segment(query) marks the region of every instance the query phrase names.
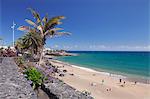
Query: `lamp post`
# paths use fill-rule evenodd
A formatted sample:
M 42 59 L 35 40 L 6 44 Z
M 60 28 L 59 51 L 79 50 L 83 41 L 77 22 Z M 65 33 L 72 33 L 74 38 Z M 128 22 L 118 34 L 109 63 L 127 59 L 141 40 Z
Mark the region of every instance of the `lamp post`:
M 13 25 L 11 26 L 13 33 L 13 48 L 15 44 L 14 39 L 14 32 L 15 26 L 16 24 L 14 22 L 13 20 Z

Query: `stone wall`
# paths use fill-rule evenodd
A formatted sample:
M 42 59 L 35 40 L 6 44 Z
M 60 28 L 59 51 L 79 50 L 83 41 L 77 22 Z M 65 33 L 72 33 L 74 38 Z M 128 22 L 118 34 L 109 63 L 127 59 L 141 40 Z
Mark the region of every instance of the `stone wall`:
M 18 66 L 17 66 L 12 58 L 0 58 L 0 99 L 37 99 L 37 95 L 34 92 L 32 88 L 25 78 L 24 79 L 23 73 L 22 75 L 19 71 L 18 73 Z
M 0 58 L 0 99 L 37 99 L 37 96 L 30 85 L 27 80 L 22 73 L 18 72 L 19 68 L 18 67 L 15 63 L 13 59 L 14 58 Z M 84 94 L 83 93 L 78 91 L 72 87 L 66 84 L 60 80 L 55 78 L 53 78 L 53 83 L 51 82 L 44 83 L 41 87 L 43 91 L 47 93 L 47 94 L 50 98 L 51 99 L 94 99 L 91 96 Z
M 92 99 L 94 98 L 90 96 L 82 93 L 82 92 L 77 91 L 77 90 L 61 81 L 59 79 L 55 79 L 54 78 L 53 83 L 48 82 L 50 83 L 44 83 L 44 86 L 43 84 L 42 89 L 50 96 L 54 95 L 53 96 L 52 99 Z M 54 96 L 55 94 L 55 98 Z

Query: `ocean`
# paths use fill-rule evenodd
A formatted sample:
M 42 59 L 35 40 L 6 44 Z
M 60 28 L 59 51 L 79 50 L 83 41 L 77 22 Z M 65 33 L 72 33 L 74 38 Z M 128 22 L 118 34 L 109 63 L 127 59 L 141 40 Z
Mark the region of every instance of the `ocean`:
M 67 56 L 59 57 L 58 60 L 59 60 L 70 63 L 74 65 L 78 65 L 79 66 L 88 68 L 96 70 L 96 71 L 107 72 L 114 74 L 126 76 L 131 77 L 137 77 L 146 78 L 150 78 L 150 52 L 139 52 L 115 51 L 68 51 L 71 53 L 75 53 L 78 55 L 76 56 Z

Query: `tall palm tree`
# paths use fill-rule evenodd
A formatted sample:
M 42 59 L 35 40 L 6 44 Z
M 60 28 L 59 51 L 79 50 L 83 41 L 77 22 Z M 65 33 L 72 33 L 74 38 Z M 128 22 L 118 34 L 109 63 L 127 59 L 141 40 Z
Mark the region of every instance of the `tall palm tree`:
M 57 16 L 50 18 L 49 18 L 47 13 L 45 16 L 44 18 L 43 16 L 42 20 L 38 12 L 34 11 L 33 9 L 29 8 L 29 9 L 31 12 L 34 18 L 35 18 L 35 22 L 31 21 L 33 20 L 26 19 L 25 21 L 31 25 L 32 26 L 20 26 L 18 29 L 22 31 L 33 33 L 35 33 L 39 34 L 42 39 L 42 46 L 40 46 L 40 50 L 41 48 L 40 52 L 41 56 L 40 55 L 40 60 L 39 64 L 41 62 L 43 50 L 44 48 L 45 43 L 46 45 L 46 39 L 47 37 L 51 38 L 60 36 L 65 35 L 70 35 L 70 33 L 66 32 L 64 32 L 62 28 L 55 27 L 58 25 L 62 24 L 61 20 L 65 18 L 64 16 Z

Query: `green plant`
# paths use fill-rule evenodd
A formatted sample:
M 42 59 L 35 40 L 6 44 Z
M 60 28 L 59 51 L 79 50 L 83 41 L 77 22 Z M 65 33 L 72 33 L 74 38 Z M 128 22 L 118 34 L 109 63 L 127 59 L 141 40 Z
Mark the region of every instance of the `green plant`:
M 23 57 L 19 57 L 18 59 L 17 57 L 17 64 L 19 65 L 24 64 L 24 60 Z
M 26 50 L 27 49 L 33 56 L 33 54 L 37 54 L 38 50 L 39 52 L 39 47 L 42 46 L 42 38 L 41 37 L 38 33 L 32 32 L 33 33 L 29 32 L 27 33 L 22 37 L 20 38 L 19 39 L 16 43 L 16 44 L 18 47 L 24 49 L 22 50 Z
M 26 74 L 26 78 L 31 81 L 32 81 L 32 85 L 33 89 L 37 89 L 40 85 L 41 87 L 42 82 L 43 84 L 44 78 L 43 74 L 38 71 L 35 67 L 31 67 L 29 68 L 23 73 Z

